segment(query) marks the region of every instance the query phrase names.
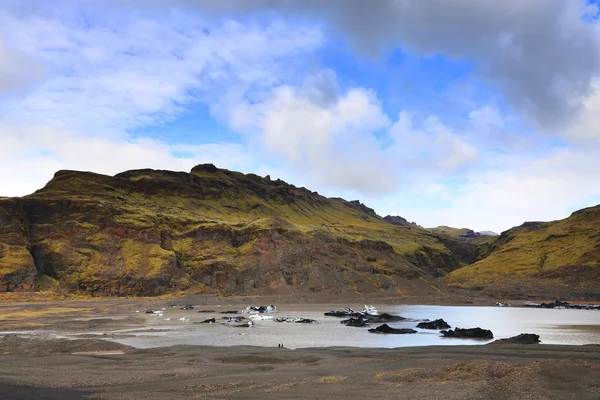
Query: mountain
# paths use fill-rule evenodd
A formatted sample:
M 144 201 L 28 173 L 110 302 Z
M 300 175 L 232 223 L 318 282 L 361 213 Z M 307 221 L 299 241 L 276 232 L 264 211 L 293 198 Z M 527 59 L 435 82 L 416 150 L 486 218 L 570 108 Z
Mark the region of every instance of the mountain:
M 400 226 L 404 226 L 411 227 L 409 226 L 419 227 L 421 227 L 414 222 L 410 222 L 404 218 L 400 216 L 391 216 L 389 215 L 383 218 L 383 219 L 390 223 L 394 225 Z
M 456 238 L 463 239 L 474 239 L 482 235 L 477 233 L 470 229 L 464 228 L 456 228 L 445 226 L 440 226 L 433 228 L 429 228 L 429 230 L 436 233 L 448 235 Z
M 480 236 L 499 236 L 499 234 L 492 231 L 481 231 L 477 232 Z
M 492 242 L 487 250 L 487 256 L 471 265 L 453 271 L 444 277 L 444 281 L 450 285 L 467 288 L 484 289 L 492 289 L 497 292 L 514 293 L 518 294 L 530 292 L 532 288 L 539 292 L 561 294 L 566 293 L 594 294 L 600 292 L 600 205 L 575 212 L 566 219 L 550 222 L 528 222 L 504 232 Z
M 45 187 L 28 196 L 0 199 L 0 290 L 11 291 L 46 289 L 74 293 L 106 295 L 158 295 L 175 292 L 217 294 L 304 294 L 383 293 L 407 295 L 445 292 L 445 287 L 437 278 L 452 270 L 473 263 L 478 257 L 478 247 L 447 235 L 440 235 L 413 225 L 399 226 L 387 221 L 359 202 L 321 196 L 315 192 L 266 177 L 219 169 L 210 163 L 194 167 L 189 173 L 145 169 L 129 171 L 112 176 L 76 171 L 59 171 Z

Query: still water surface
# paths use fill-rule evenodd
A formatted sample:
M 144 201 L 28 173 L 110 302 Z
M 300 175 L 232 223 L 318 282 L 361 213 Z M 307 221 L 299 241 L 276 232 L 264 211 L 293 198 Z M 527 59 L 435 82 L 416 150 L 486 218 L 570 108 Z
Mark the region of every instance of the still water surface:
M 142 332 L 130 331 L 136 337 L 117 339 L 118 342 L 141 348 L 176 345 L 181 344 L 219 346 L 248 345 L 274 347 L 281 342 L 288 348 L 343 346 L 360 347 L 383 347 L 388 348 L 414 346 L 486 344 L 491 340 L 441 338 L 438 331 L 416 329 L 418 334 L 394 335 L 370 334 L 366 328 L 347 327 L 339 323 L 342 318 L 324 317 L 323 312 L 342 308 L 323 305 L 281 305 L 277 313 L 268 315 L 312 318 L 318 321 L 313 324 L 279 323 L 272 321 L 257 321 L 255 326 L 248 328 L 227 327 L 220 324 L 222 315 L 217 312 L 206 314 L 176 309 L 166 309 L 164 317 L 149 317 L 148 327 L 155 330 Z M 401 305 L 377 306 L 380 313 L 386 312 L 417 320 L 442 318 L 453 327 L 465 328 L 479 327 L 493 331 L 495 339 L 505 338 L 524 333 L 537 333 L 544 344 L 600 344 L 600 311 L 525 308 L 515 307 L 478 307 Z M 399 328 L 415 328 L 417 322 L 397 322 L 388 325 Z M 193 324 L 214 316 L 218 321 L 214 324 Z M 176 319 L 182 316 L 190 317 L 190 322 L 184 323 Z M 354 310 L 361 310 L 362 306 L 356 306 Z

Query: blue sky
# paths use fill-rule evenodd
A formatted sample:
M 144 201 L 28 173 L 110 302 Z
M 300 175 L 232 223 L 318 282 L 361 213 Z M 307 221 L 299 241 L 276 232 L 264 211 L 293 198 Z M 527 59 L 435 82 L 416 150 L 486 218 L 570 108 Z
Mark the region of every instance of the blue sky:
M 376 3 L 348 0 L 317 2 L 250 0 L 110 0 L 100 3 L 89 0 L 31 1 L 7 0 L 0 5 L 0 196 L 25 195 L 43 186 L 58 169 L 90 170 L 111 175 L 132 168 L 187 170 L 197 163 L 213 162 L 219 167 L 273 176 L 329 196 L 359 199 L 383 215 L 400 215 L 425 226 L 446 225 L 499 232 L 529 220 L 561 219 L 576 209 L 600 203 L 600 38 L 597 2 L 520 0 L 503 2 L 454 0 L 382 0 Z

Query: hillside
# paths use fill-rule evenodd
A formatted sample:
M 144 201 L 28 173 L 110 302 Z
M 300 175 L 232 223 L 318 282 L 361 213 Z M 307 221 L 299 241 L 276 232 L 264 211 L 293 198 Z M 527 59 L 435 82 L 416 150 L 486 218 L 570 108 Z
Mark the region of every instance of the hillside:
M 454 271 L 444 277 L 444 281 L 450 285 L 468 288 L 491 289 L 514 293 L 523 292 L 531 288 L 548 293 L 560 293 L 560 288 L 569 293 L 593 294 L 600 291 L 600 206 L 579 210 L 566 219 L 552 222 L 528 222 L 502 233 L 490 246 L 487 257 L 473 264 Z
M 219 169 L 211 164 L 195 166 L 190 173 L 152 170 L 127 171 L 112 177 L 88 172 L 59 171 L 43 189 L 23 198 L 0 198 L 0 291 L 48 290 L 99 295 L 156 295 L 181 291 L 222 295 L 239 294 L 386 293 L 397 295 L 440 293 L 446 290 L 436 277 L 477 260 L 477 247 L 446 235 L 438 235 L 417 226 L 400 226 L 390 223 L 359 202 L 324 197 L 315 192 L 265 177 Z

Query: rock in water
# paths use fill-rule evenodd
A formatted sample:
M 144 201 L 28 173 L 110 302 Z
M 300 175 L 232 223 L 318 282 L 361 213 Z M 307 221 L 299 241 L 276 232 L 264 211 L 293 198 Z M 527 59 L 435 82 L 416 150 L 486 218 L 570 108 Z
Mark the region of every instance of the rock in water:
M 516 336 L 505 339 L 499 339 L 492 343 L 498 343 L 519 344 L 535 344 L 540 343 L 539 335 L 535 334 L 523 333 Z
M 369 332 L 373 333 L 394 334 L 408 334 L 417 333 L 417 331 L 413 329 L 408 328 L 407 330 L 406 328 L 400 329 L 393 328 L 385 324 L 384 324 L 372 329 L 368 329 Z
M 394 322 L 406 320 L 407 319 L 403 317 L 398 315 L 393 315 L 386 313 L 381 313 L 383 314 L 371 315 L 364 315 L 364 317 L 363 317 L 367 322 L 372 323 L 377 323 Z
M 447 322 L 442 319 L 435 319 L 437 320 L 426 322 L 422 322 L 417 325 L 417 328 L 426 329 L 438 330 L 447 329 L 451 328 L 451 327 Z
M 484 329 L 477 327 L 473 328 L 466 329 L 456 328 L 453 330 L 443 330 L 440 332 L 444 337 L 461 338 L 472 338 L 493 339 L 493 333 L 489 330 Z
M 347 326 L 354 327 L 363 327 L 368 325 L 365 320 L 361 317 L 356 318 L 352 317 L 348 319 L 339 322 Z

